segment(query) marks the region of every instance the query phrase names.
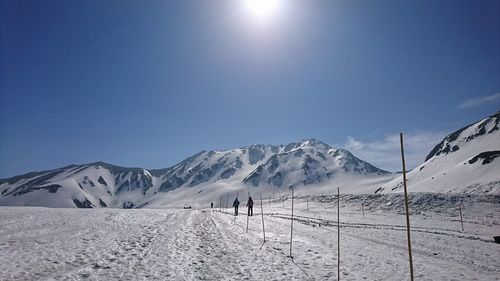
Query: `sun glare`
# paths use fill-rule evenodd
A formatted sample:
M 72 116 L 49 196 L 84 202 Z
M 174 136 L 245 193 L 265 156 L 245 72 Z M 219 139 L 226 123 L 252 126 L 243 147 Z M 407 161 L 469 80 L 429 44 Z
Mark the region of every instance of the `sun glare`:
M 257 18 L 264 19 L 272 17 L 277 11 L 279 7 L 279 0 L 245 0 L 247 8 L 251 14 Z

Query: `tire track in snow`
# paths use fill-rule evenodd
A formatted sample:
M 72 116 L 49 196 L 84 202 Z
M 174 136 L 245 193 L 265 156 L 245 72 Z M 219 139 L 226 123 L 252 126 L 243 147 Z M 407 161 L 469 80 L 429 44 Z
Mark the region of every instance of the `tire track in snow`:
M 500 273 L 500 269 L 480 264 L 474 261 L 463 258 L 453 256 L 427 249 L 423 249 L 424 245 L 419 245 L 419 247 L 412 247 L 413 252 L 424 256 L 453 262 L 467 266 L 473 267 L 479 270 L 485 270 L 492 273 Z M 405 226 L 396 225 L 380 224 L 352 223 L 341 223 L 341 228 L 359 228 L 401 231 L 406 231 Z M 471 236 L 427 230 L 432 228 L 412 227 L 411 231 L 434 235 L 445 235 L 452 238 L 459 238 L 489 243 L 493 242 L 475 236 Z M 301 216 L 294 216 L 294 220 L 305 225 L 312 226 L 319 225 L 329 227 L 337 227 L 337 222 L 333 220 L 320 219 Z M 399 244 L 393 243 L 387 241 L 349 233 L 343 235 L 346 235 L 378 244 L 384 245 L 407 252 L 407 247 Z M 290 220 L 290 216 L 271 214 L 271 217 L 282 219 Z M 447 250 L 447 248 L 433 245 L 441 250 Z
M 202 265 L 202 270 L 198 271 L 200 280 L 219 280 L 224 277 L 231 276 L 234 278 L 242 278 L 243 273 L 239 267 L 237 262 L 240 257 L 229 249 L 233 248 L 226 242 L 228 238 L 215 223 L 212 216 L 205 211 L 201 211 L 201 213 L 196 213 L 193 226 L 196 236 L 198 239 L 197 254 L 197 258 Z
M 412 226 L 411 231 L 431 234 L 448 236 L 450 237 L 463 239 L 480 241 L 482 242 L 494 244 L 494 241 L 482 238 L 478 236 L 472 235 L 466 235 L 456 231 L 457 230 L 442 229 L 422 227 L 416 226 Z M 341 227 L 356 228 L 370 228 L 374 229 L 387 230 L 402 231 L 406 232 L 406 226 L 401 225 L 381 224 L 355 223 L 340 222 Z M 294 220 L 307 225 L 313 225 L 333 227 L 337 227 L 337 220 L 331 220 L 318 218 L 296 215 L 294 215 Z M 272 213 L 270 214 L 264 214 L 273 217 L 290 220 L 290 216 L 282 214 L 276 213 Z
M 494 273 L 500 273 L 500 269 L 479 264 L 473 261 L 448 255 L 442 253 L 438 253 L 435 251 L 430 250 L 421 248 L 422 246 L 421 244 L 419 248 L 414 245 L 412 245 L 412 252 L 425 256 L 433 258 L 440 259 L 446 261 L 451 261 L 460 264 L 468 266 L 474 267 L 479 270 L 485 270 Z M 350 233 L 345 235 L 359 239 L 372 242 L 377 244 L 381 244 L 407 252 L 408 250 L 407 246 L 402 246 L 402 244 L 398 244 L 385 241 L 379 239 L 371 238 L 364 236 L 357 235 Z

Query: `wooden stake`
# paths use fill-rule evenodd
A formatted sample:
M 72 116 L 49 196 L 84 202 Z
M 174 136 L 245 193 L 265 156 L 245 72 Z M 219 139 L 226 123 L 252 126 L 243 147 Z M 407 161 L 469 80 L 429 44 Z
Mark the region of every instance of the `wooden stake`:
M 264 243 L 266 242 L 265 231 L 264 222 L 263 209 L 262 196 L 260 195 L 261 208 L 262 220 L 263 233 Z
M 414 279 L 413 267 L 412 254 L 411 244 L 410 229 L 409 208 L 408 207 L 408 196 L 407 191 L 406 174 L 405 159 L 404 154 L 403 139 L 403 135 L 404 134 L 400 133 L 401 154 L 402 158 L 403 176 L 404 193 L 404 197 L 406 212 L 407 233 L 408 247 L 409 258 L 410 272 L 410 280 L 413 281 Z
M 306 196 L 307 209 L 309 211 L 308 198 Z
M 459 207 L 460 217 L 461 221 L 462 231 L 464 231 L 463 218 L 462 216 L 461 203 L 459 203 Z
M 338 234 L 338 280 L 340 280 L 340 195 L 339 186 L 338 188 L 338 214 L 337 218 Z
M 294 190 L 292 186 L 292 200 L 291 205 L 292 203 L 291 220 L 291 226 L 290 243 L 290 258 L 292 258 L 292 246 L 293 238 L 292 240 L 293 234 L 293 219 L 294 213 L 293 215 L 294 207 Z
M 365 217 L 364 206 L 362 203 L 362 209 L 363 217 Z

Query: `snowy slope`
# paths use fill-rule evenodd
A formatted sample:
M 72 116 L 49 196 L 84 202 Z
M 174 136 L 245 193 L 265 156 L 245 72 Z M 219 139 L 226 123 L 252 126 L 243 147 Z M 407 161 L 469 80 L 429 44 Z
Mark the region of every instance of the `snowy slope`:
M 0 181 L 0 205 L 67 207 L 113 207 L 124 208 L 181 206 L 203 204 L 216 201 L 223 195 L 262 191 L 286 193 L 290 186 L 310 192 L 324 192 L 340 185 L 349 185 L 350 192 L 366 192 L 393 177 L 390 173 L 379 169 L 357 158 L 346 150 L 334 148 L 317 140 L 311 139 L 285 145 L 257 145 L 222 151 L 203 151 L 190 157 L 174 166 L 166 169 L 150 170 L 139 168 L 124 168 L 100 162 L 83 165 L 74 165 L 54 170 L 27 174 Z
M 407 178 L 408 187 L 411 192 L 455 192 L 500 194 L 500 132 L 499 128 L 500 112 L 497 113 L 446 136 L 428 155 L 425 162 L 408 173 Z M 384 185 L 376 191 L 389 192 L 402 192 L 402 178 L 401 176 Z

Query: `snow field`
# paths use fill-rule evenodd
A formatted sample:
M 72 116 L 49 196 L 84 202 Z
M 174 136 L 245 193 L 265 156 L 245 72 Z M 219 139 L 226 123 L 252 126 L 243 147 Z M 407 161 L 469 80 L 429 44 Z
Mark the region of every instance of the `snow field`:
M 498 204 L 490 206 L 496 208 L 497 215 L 493 221 L 470 216 L 464 222 L 465 232 L 461 231 L 460 221 L 453 217 L 432 213 L 411 216 L 412 230 L 412 245 L 415 275 L 418 280 L 499 280 L 500 272 L 496 267 L 496 262 L 500 257 L 500 245 L 493 243 L 492 236 L 500 232 L 498 210 Z M 409 276 L 405 221 L 405 217 L 394 212 L 366 210 L 364 218 L 361 210 L 341 201 L 341 280 L 408 280 Z M 293 260 L 307 275 L 301 279 L 322 280 L 335 280 L 337 272 L 337 215 L 335 202 L 318 203 L 309 201 L 309 211 L 305 200 L 295 200 L 294 212 L 295 220 L 293 237 Z M 266 235 L 271 237 L 264 247 L 278 248 L 284 254 L 289 255 L 290 223 L 291 203 L 287 200 L 283 209 L 283 202 L 275 202 L 271 208 L 264 206 L 266 229 Z M 259 213 L 255 215 L 250 222 L 250 229 L 262 235 L 262 227 Z
M 232 216 L 232 209 L 214 210 L 144 209 L 131 210 L 111 209 L 58 209 L 23 207 L 0 207 L 0 280 L 337 280 L 337 215 L 334 197 L 320 197 L 310 197 L 308 210 L 305 198 L 296 198 L 294 208 L 293 259 L 289 257 L 290 222 L 291 200 L 263 202 L 267 243 L 263 243 L 260 201 L 255 199 L 254 216 L 249 218 L 249 230 L 246 234 L 246 208 L 240 208 L 240 216 Z M 422 211 L 411 216 L 412 230 L 412 245 L 416 280 L 499 280 L 500 272 L 497 265 L 500 258 L 500 245 L 493 243 L 492 236 L 500 234 L 499 203 L 464 204 L 465 232 L 461 231 L 459 217 L 442 212 Z M 363 217 L 359 201 L 341 200 L 341 280 L 409 280 L 409 275 L 404 216 L 393 209 L 382 210 L 367 206 Z

